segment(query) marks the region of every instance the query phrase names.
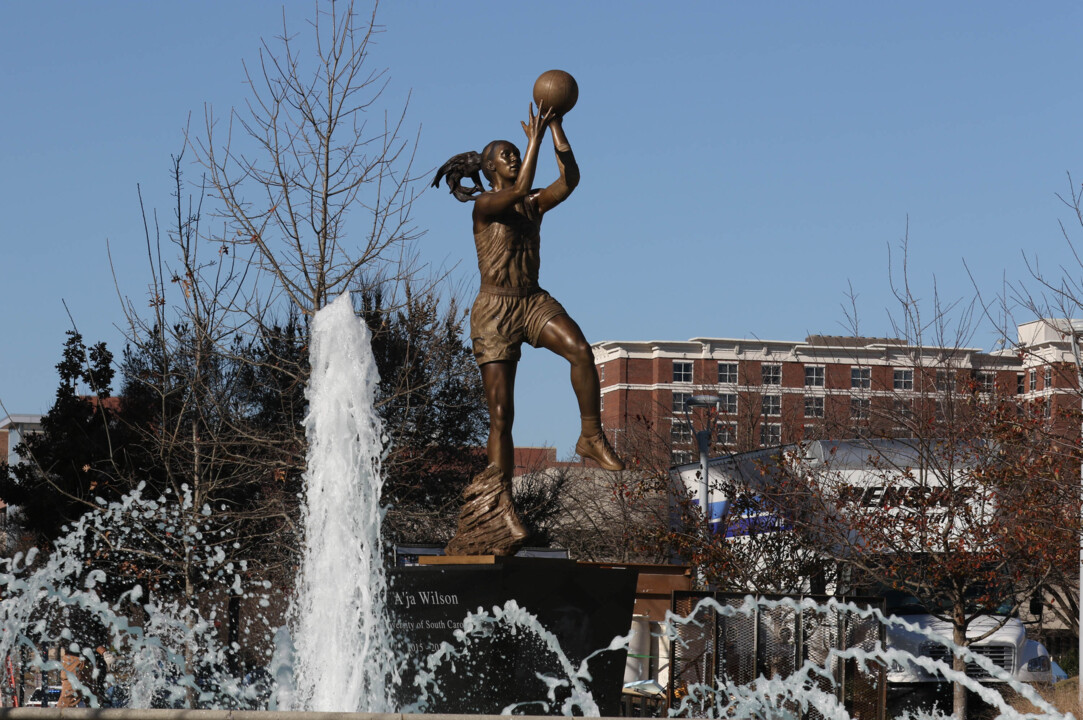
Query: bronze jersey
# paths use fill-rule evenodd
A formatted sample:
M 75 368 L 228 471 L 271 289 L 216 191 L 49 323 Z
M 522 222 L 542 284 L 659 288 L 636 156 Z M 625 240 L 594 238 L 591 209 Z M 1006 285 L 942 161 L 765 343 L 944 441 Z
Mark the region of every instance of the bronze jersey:
M 540 267 L 540 228 L 542 216 L 537 207 L 538 190 L 537 189 L 496 218 L 483 230 L 474 234 L 481 284 L 505 288 L 520 288 L 537 286 Z

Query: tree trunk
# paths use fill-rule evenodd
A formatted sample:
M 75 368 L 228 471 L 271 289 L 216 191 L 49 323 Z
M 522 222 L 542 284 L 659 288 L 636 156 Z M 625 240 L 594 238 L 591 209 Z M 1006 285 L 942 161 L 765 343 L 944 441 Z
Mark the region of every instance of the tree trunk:
M 195 633 L 197 600 L 195 596 L 195 587 L 192 581 L 192 550 L 186 543 L 184 566 L 184 600 L 187 610 L 185 620 L 188 632 L 184 642 L 184 650 L 185 672 L 194 678 L 198 676 Z M 186 692 L 187 702 L 186 707 L 190 709 L 198 709 L 198 694 L 194 687 L 187 687 Z
M 227 608 L 228 624 L 228 637 L 227 658 L 230 674 L 240 679 L 242 673 L 238 657 L 238 653 L 240 634 L 240 620 L 241 596 L 230 595 Z
M 967 712 L 967 688 L 962 682 L 956 681 L 953 684 L 953 717 L 957 720 L 965 720 Z M 959 648 L 966 646 L 966 627 L 962 620 L 962 613 L 960 608 L 954 613 L 955 619 L 953 626 L 953 643 Z M 966 671 L 966 662 L 960 655 L 953 655 L 952 669 L 965 675 Z

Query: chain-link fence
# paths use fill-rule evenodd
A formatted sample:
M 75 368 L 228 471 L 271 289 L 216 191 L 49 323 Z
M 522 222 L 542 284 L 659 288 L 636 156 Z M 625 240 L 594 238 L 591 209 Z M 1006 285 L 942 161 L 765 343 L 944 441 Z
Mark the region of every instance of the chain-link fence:
M 868 662 L 864 666 L 854 657 L 841 657 L 838 652 L 853 649 L 871 652 L 884 641 L 884 628 L 876 617 L 863 617 L 842 605 L 882 609 L 883 599 L 851 596 L 835 598 L 839 603 L 827 606 L 827 596 L 791 596 L 792 603 L 780 603 L 784 596 L 761 596 L 749 604 L 743 594 L 674 591 L 672 609 L 676 615 L 690 618 L 691 622 L 677 624 L 672 654 L 672 669 L 669 693 L 671 708 L 678 708 L 690 689 L 699 686 L 734 697 L 733 688 L 750 686 L 762 677 L 768 681 L 788 679 L 808 661 L 823 671 L 806 673 L 801 694 L 816 691 L 835 698 L 854 719 L 883 720 L 886 697 L 886 681 L 883 665 Z M 813 702 L 799 712 L 809 720 L 821 720 Z M 792 697 L 778 700 L 796 715 L 801 706 Z M 723 610 L 699 602 L 705 598 L 713 598 Z

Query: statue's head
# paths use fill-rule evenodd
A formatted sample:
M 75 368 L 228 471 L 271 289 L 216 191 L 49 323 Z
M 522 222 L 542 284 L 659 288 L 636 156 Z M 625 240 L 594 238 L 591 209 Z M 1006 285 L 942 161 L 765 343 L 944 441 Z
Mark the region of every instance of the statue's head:
M 497 140 L 487 144 L 482 152 L 481 162 L 482 170 L 487 180 L 493 185 L 497 177 L 514 182 L 521 166 L 521 156 L 518 148 L 511 141 Z

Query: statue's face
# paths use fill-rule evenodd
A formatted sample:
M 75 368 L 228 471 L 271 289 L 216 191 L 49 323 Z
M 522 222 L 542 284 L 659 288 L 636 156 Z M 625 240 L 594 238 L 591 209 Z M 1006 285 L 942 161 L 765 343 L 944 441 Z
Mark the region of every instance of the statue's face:
M 508 142 L 501 142 L 492 149 L 488 161 L 490 173 L 494 178 L 498 177 L 507 180 L 513 181 L 517 178 L 521 163 L 519 151 L 514 145 Z

